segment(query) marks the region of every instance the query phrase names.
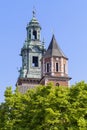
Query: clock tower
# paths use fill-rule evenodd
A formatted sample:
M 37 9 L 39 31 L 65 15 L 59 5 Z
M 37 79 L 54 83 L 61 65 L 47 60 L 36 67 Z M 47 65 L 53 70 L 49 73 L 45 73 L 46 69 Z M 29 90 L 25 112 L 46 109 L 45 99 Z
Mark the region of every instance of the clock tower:
M 39 84 L 39 80 L 41 79 L 41 60 L 45 50 L 44 49 L 44 44 L 45 43 L 41 42 L 41 27 L 38 21 L 35 16 L 35 11 L 33 11 L 33 16 L 31 20 L 27 25 L 26 29 L 27 33 L 27 37 L 21 50 L 21 53 L 20 54 L 22 58 L 22 66 L 19 71 L 20 74 L 18 79 L 17 84 L 19 91 L 24 93 L 26 90 L 35 86 L 38 84 Z

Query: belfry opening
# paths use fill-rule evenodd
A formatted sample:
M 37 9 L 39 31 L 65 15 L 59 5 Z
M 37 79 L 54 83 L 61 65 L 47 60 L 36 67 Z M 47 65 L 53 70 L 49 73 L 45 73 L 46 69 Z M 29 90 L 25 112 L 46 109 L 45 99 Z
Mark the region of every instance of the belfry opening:
M 36 40 L 37 38 L 37 31 L 35 30 L 33 30 L 33 39 Z

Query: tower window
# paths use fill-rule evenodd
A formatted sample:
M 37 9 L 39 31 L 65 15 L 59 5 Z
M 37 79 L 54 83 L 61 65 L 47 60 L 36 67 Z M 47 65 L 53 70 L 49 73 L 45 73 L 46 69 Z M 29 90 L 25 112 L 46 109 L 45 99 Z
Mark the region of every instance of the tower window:
M 34 40 L 37 39 L 37 31 L 35 29 L 33 32 L 33 38 Z
M 59 67 L 57 62 L 56 65 L 56 72 L 60 71 L 59 70 L 59 68 L 57 67 Z
M 34 67 L 38 67 L 38 57 L 37 56 L 33 56 L 32 59 L 32 66 Z
M 66 73 L 66 67 L 64 63 L 64 73 Z
M 49 63 L 47 63 L 47 72 L 49 72 Z

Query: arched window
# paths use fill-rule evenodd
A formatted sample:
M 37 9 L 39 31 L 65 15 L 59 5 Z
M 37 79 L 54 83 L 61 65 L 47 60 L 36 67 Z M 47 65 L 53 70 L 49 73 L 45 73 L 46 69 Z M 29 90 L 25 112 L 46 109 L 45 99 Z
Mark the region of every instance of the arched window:
M 50 72 L 50 64 L 48 62 L 46 65 L 46 72 Z
M 34 40 L 37 39 L 37 31 L 35 29 L 33 32 L 33 38 Z
M 59 86 L 59 83 L 56 83 L 56 86 Z
M 59 66 L 57 62 L 56 64 L 56 72 L 60 71 L 59 70 Z

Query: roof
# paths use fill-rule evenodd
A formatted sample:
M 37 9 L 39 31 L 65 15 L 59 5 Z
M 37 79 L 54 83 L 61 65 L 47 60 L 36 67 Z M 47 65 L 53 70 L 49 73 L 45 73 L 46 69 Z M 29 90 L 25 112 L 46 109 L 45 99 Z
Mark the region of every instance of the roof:
M 35 16 L 34 15 L 28 24 L 27 23 L 27 28 L 30 27 L 37 27 L 41 28 L 39 23 Z
M 57 43 L 57 42 L 54 35 L 53 34 L 52 39 L 46 52 L 44 56 L 45 57 L 49 57 L 54 56 L 67 58 Z

